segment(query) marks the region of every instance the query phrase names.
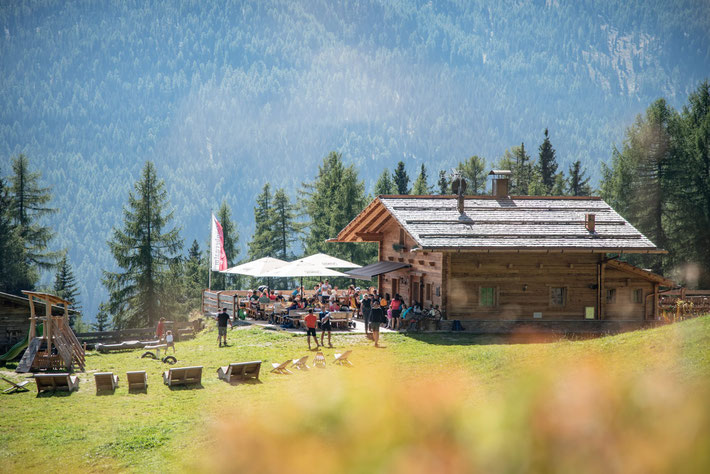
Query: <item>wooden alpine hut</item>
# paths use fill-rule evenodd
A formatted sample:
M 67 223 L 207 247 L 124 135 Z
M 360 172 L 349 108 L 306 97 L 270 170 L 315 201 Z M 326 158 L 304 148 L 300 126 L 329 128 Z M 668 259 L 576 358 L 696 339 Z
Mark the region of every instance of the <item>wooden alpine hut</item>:
M 639 327 L 657 318 L 657 304 L 660 287 L 674 287 L 674 282 L 661 276 L 618 260 L 618 255 L 634 253 L 666 254 L 599 197 L 568 197 L 508 196 L 510 170 L 495 170 L 490 173 L 493 179 L 493 195 L 465 196 L 465 182 L 458 186 L 458 195 L 436 196 L 385 195 L 377 197 L 330 242 L 378 242 L 379 262 L 347 273 L 354 277 L 366 279 L 379 275 L 379 292 L 392 294 L 399 293 L 408 305 L 417 300 L 425 307 L 439 306 L 449 320 L 461 320 L 467 329 L 496 332 L 512 330 L 524 323 L 542 328 L 594 332 Z

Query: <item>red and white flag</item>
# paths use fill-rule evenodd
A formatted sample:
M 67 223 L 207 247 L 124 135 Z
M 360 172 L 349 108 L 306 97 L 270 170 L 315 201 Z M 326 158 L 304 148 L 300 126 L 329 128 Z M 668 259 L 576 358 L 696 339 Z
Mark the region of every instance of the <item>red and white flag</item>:
M 228 266 L 227 259 L 224 248 L 224 241 L 223 230 L 221 224 L 217 220 L 213 213 L 212 215 L 211 234 L 211 270 L 216 271 L 221 271 L 226 270 Z

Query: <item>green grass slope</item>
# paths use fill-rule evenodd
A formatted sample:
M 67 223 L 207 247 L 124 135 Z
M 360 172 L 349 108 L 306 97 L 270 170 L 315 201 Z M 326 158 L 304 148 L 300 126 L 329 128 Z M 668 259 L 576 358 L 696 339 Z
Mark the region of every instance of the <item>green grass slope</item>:
M 385 349 L 374 349 L 361 334 L 334 336 L 335 349 L 325 349 L 328 367 L 284 376 L 269 373 L 270 363 L 309 354 L 304 337 L 258 329 L 242 329 L 229 332 L 231 347 L 217 348 L 215 329 L 211 326 L 192 341 L 177 343 L 178 366 L 204 365 L 202 388 L 171 390 L 162 384 L 161 373 L 169 367 L 158 361 L 140 358 L 142 351 L 104 355 L 92 352 L 87 355 L 87 372 L 80 374 L 80 390 L 70 395 L 61 393 L 37 396 L 35 392 L 0 396 L 0 472 L 17 472 L 73 465 L 80 471 L 126 470 L 138 472 L 221 471 L 240 470 L 304 472 L 311 469 L 315 454 L 322 472 L 409 472 L 483 470 L 491 472 L 517 470 L 556 472 L 585 467 L 577 472 L 611 472 L 615 471 L 664 472 L 672 467 L 709 467 L 710 460 L 700 447 L 710 439 L 710 425 L 706 403 L 710 371 L 710 315 L 670 326 L 583 341 L 536 342 L 530 336 L 507 338 L 454 334 L 384 335 Z M 263 360 L 261 383 L 230 385 L 217 379 L 217 366 L 248 360 Z M 116 393 L 96 396 L 92 373 L 111 370 L 122 378 Z M 147 393 L 127 393 L 125 371 L 146 369 L 149 385 Z M 352 348 L 354 369 L 332 366 L 333 353 Z M 20 380 L 8 367 L 3 375 Z M 346 443 L 349 448 L 341 452 L 338 443 Z

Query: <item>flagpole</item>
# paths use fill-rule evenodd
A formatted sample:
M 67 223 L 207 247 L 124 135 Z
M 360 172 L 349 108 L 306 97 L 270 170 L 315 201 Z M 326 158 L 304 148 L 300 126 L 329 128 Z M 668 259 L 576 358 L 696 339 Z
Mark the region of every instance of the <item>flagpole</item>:
M 212 291 L 211 290 L 212 268 L 212 225 L 213 215 L 211 212 L 210 223 L 209 227 L 210 229 L 209 233 L 210 249 L 210 256 L 208 260 L 208 290 Z

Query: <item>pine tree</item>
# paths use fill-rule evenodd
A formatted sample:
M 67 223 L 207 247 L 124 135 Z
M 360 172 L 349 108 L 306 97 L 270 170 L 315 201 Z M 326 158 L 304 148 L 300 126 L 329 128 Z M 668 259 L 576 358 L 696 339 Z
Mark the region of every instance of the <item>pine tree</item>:
M 114 228 L 112 237 L 108 243 L 112 254 L 120 271 L 114 272 L 105 271 L 103 281 L 109 292 L 109 309 L 117 329 L 132 327 L 149 327 L 155 324 L 160 317 L 165 315 L 164 277 L 182 245 L 178 228 L 167 230 L 173 216 L 172 212 L 166 212 L 168 202 L 164 182 L 158 179 L 153 163 L 148 161 L 142 171 L 141 178 L 134 186 L 134 191 L 129 192 L 128 207 L 124 207 L 124 221 L 121 229 Z
M 554 179 L 554 183 L 550 193 L 553 196 L 562 196 L 566 195 L 566 193 L 568 186 L 568 181 L 565 177 L 563 172 L 560 172 L 555 175 Z
M 426 169 L 424 163 L 421 164 L 420 172 L 413 186 L 412 193 L 415 195 L 427 195 L 431 194 L 428 183 L 428 179 Z
M 251 240 L 248 245 L 249 251 L 249 259 L 253 260 L 265 257 L 273 257 L 276 251 L 274 243 L 274 228 L 273 205 L 270 184 L 266 183 L 263 187 L 262 192 L 257 196 L 256 205 L 254 209 L 255 229 Z
M 554 194 L 552 190 L 555 183 L 558 166 L 556 159 L 556 151 L 552 146 L 549 138 L 548 129 L 546 128 L 544 132 L 545 139 L 539 148 L 539 157 L 537 165 L 544 189 L 546 195 Z
M 78 313 L 70 313 L 69 318 L 70 327 L 75 328 L 75 321 L 81 317 L 81 306 L 79 302 L 79 291 L 76 280 L 66 254 L 65 254 L 59 262 L 57 270 L 53 289 L 55 294 L 61 298 L 71 303 L 70 308 Z
M 53 236 L 51 228 L 40 224 L 39 220 L 43 217 L 58 211 L 45 205 L 51 200 L 50 188 L 40 186 L 39 181 L 41 177 L 41 173 L 30 171 L 28 159 L 23 153 L 13 159 L 10 194 L 11 195 L 10 212 L 24 242 L 26 251 L 26 257 L 29 264 L 36 266 L 40 269 L 51 269 L 55 263 L 60 253 L 47 251 L 47 247 Z
M 485 192 L 487 178 L 486 167 L 486 161 L 485 159 L 474 154 L 465 161 L 458 164 L 457 169 L 467 182 L 467 194 L 474 195 L 484 194 Z
M 529 189 L 533 176 L 533 165 L 529 156 L 525 150 L 524 143 L 521 143 L 521 147 L 514 147 L 512 150 L 513 159 L 511 187 L 510 194 L 513 195 L 529 195 Z
M 99 311 L 96 316 L 96 322 L 93 324 L 91 326 L 94 331 L 103 332 L 109 329 L 109 311 L 108 306 L 104 303 L 99 304 Z
M 222 227 L 224 243 L 224 249 L 228 262 L 228 266 L 232 265 L 234 262 L 238 261 L 238 251 L 237 244 L 239 239 L 239 235 L 231 216 L 231 209 L 224 199 L 217 213 L 216 218 Z M 212 277 L 212 289 L 221 290 L 228 289 L 228 286 L 238 284 L 238 276 L 215 272 Z
M 449 182 L 446 175 L 446 171 L 440 169 L 439 174 L 439 178 L 437 183 L 440 195 L 446 195 L 450 194 L 450 189 Z
M 198 307 L 201 301 L 202 290 L 207 287 L 207 282 L 205 278 L 207 262 L 204 261 L 197 240 L 193 240 L 192 244 L 188 251 L 187 257 L 184 263 L 184 268 L 185 288 L 188 304 L 192 309 Z
M 397 166 L 393 173 L 393 179 L 395 187 L 397 193 L 401 195 L 406 195 L 410 193 L 409 186 L 409 182 L 410 180 L 406 172 L 404 162 L 400 161 Z
M 585 171 L 581 166 L 581 161 L 577 160 L 569 169 L 568 194 L 572 196 L 590 196 L 592 192 L 591 186 L 588 184 L 591 178 L 585 177 Z
M 31 290 L 38 279 L 38 274 L 28 263 L 24 244 L 18 227 L 13 225 L 10 212 L 11 200 L 4 179 L 0 176 L 0 291 L 8 293 L 20 295 L 21 290 Z
M 281 188 L 275 192 L 273 199 L 273 245 L 275 252 L 274 256 L 283 260 L 290 260 L 292 256 L 291 247 L 296 240 L 296 236 L 302 227 L 295 222 L 295 207 L 291 202 L 284 190 Z
M 377 181 L 374 188 L 374 192 L 375 196 L 384 195 L 390 195 L 394 194 L 394 184 L 390 176 L 390 171 L 385 168 Z

